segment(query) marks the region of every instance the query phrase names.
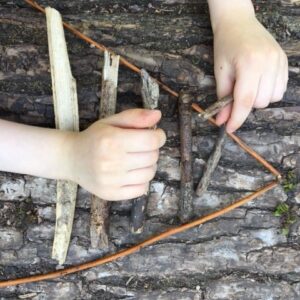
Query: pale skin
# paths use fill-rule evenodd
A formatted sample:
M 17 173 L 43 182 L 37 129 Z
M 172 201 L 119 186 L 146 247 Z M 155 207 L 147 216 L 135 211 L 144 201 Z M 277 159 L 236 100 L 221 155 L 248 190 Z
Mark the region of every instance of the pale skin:
M 132 109 L 96 122 L 87 129 L 79 133 L 34 127 L 0 120 L 0 170 L 48 178 L 72 180 L 99 197 L 108 200 L 122 200 L 134 198 L 143 195 L 148 189 L 149 183 L 155 175 L 160 148 L 166 142 L 166 135 L 161 129 L 151 130 L 147 129 L 158 123 L 161 117 L 161 112 L 141 109 Z M 233 132 L 241 126 L 249 114 L 252 108 L 265 108 L 269 103 L 281 100 L 286 89 L 288 78 L 288 65 L 286 56 L 278 44 L 263 26 L 255 18 L 253 7 L 250 0 L 208 0 L 214 37 L 215 74 L 218 98 L 233 93 L 234 97 L 234 103 L 223 109 L 217 117 L 217 122 L 221 124 L 226 123 L 227 132 Z

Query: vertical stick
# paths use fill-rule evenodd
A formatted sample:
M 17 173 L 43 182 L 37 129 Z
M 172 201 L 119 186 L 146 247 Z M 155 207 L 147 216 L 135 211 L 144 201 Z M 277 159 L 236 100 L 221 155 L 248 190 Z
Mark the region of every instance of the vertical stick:
M 224 124 L 221 128 L 220 126 L 219 134 L 214 150 L 208 160 L 202 177 L 197 187 L 196 192 L 197 196 L 202 196 L 203 194 L 207 189 L 213 173 L 216 168 L 221 157 L 221 155 L 222 149 L 226 139 L 226 132 Z
M 79 122 L 76 83 L 72 75 L 70 66 L 64 34 L 61 16 L 56 10 L 48 7 L 46 10 L 47 26 L 49 50 L 51 70 L 53 96 L 56 128 L 63 130 L 79 131 Z M 57 185 L 56 223 L 52 254 L 52 258 L 58 260 L 59 264 L 63 264 L 65 261 L 69 245 L 73 222 L 77 191 L 77 184 L 69 181 L 58 180 Z
M 192 128 L 191 123 L 192 115 L 191 106 L 192 96 L 188 94 L 181 92 L 179 95 L 179 116 L 180 136 L 181 166 L 181 183 L 179 203 L 179 217 L 182 222 L 186 222 L 192 217 L 193 211 L 193 186 L 192 163 Z
M 158 104 L 159 94 L 159 86 L 156 81 L 152 79 L 148 73 L 143 69 L 141 71 L 141 84 L 142 82 L 141 92 L 143 103 L 144 108 L 149 109 L 153 109 L 157 108 Z M 148 192 L 147 194 L 133 200 L 131 215 L 131 231 L 135 234 L 139 234 L 143 231 L 143 227 L 145 218 L 145 212 L 147 207 L 148 197 Z
M 110 54 L 105 50 L 104 57 L 104 62 L 102 74 L 102 85 L 100 106 L 100 110 L 99 119 L 104 118 L 109 116 L 115 114 L 116 109 L 117 93 L 118 73 L 119 67 L 119 56 L 112 56 L 110 59 Z M 94 195 L 93 194 L 91 204 L 91 219 L 90 230 L 91 244 L 92 248 L 108 248 L 108 234 L 109 216 L 109 212 L 110 206 L 108 201 L 99 198 Z

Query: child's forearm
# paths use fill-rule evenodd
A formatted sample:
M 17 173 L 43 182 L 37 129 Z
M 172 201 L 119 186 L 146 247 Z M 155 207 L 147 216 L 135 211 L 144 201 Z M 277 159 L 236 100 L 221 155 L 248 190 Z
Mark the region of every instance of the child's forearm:
M 55 179 L 69 179 L 70 169 L 71 142 L 72 136 L 76 133 L 61 131 L 54 129 L 41 128 L 19 124 L 2 120 L 0 120 L 0 170 L 10 172 L 26 174 Z
M 212 27 L 214 31 L 220 21 L 221 23 L 223 19 L 227 19 L 226 20 L 230 18 L 234 19 L 237 17 L 239 17 L 254 16 L 255 14 L 252 2 L 251 0 L 208 0 L 209 7 Z

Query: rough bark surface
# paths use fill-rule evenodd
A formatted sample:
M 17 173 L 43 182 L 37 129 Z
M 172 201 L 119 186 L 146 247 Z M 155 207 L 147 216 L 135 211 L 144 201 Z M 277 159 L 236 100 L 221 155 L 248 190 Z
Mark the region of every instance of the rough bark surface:
M 300 209 L 300 184 L 288 181 L 261 197 L 223 217 L 163 241 L 129 257 L 104 266 L 56 280 L 0 289 L 0 298 L 5 299 L 176 299 L 202 299 L 207 300 L 234 299 L 300 299 Z M 42 0 L 41 5 L 50 4 L 65 15 L 65 19 L 90 36 L 124 54 L 130 59 L 179 91 L 182 87 L 197 89 L 197 100 L 205 109 L 216 99 L 212 63 L 212 35 L 205 1 L 191 0 L 134 1 L 108 0 L 90 1 Z M 0 117 L 28 124 L 54 127 L 45 17 L 18 1 L 0 0 Z M 56 181 L 0 172 L 0 279 L 13 278 L 55 270 L 56 262 L 50 258 L 55 224 Z M 300 151 L 300 64 L 300 8 L 296 1 L 280 1 L 255 1 L 257 15 L 283 46 L 289 57 L 290 82 L 283 101 L 264 109 L 254 111 L 238 134 L 242 139 L 281 170 L 283 174 L 295 174 L 299 179 Z M 163 116 L 160 126 L 167 132 L 168 140 L 161 154 L 157 175 L 151 184 L 144 233 L 139 236 L 130 233 L 130 201 L 112 204 L 109 233 L 111 241 L 108 253 L 131 245 L 178 223 L 178 206 L 180 179 L 179 133 L 177 104 L 171 96 L 161 93 L 159 103 Z M 214 174 L 209 188 L 202 197 L 194 198 L 194 214 L 200 216 L 223 206 L 271 180 L 272 176 L 228 139 L 225 144 L 220 162 Z M 99 107 L 100 72 L 103 54 L 67 33 L 67 39 L 73 76 L 77 79 L 81 129 L 97 120 Z M 91 248 L 89 239 L 90 223 L 90 194 L 79 188 L 71 243 L 66 265 L 77 264 L 104 255 L 103 250 Z M 195 112 L 192 119 L 193 139 L 193 177 L 196 184 L 212 149 L 218 130 L 199 118 Z M 139 76 L 121 67 L 119 80 L 117 112 L 132 107 L 142 107 Z M 287 236 L 282 234 L 285 219 L 274 215 L 277 205 L 285 201 L 297 221 L 291 225 Z

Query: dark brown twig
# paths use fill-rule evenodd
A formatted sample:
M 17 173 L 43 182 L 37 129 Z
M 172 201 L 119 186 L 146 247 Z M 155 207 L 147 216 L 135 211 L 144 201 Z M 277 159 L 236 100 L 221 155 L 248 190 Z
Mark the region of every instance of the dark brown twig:
M 141 71 L 141 92 L 143 103 L 144 108 L 149 109 L 153 109 L 157 108 L 158 104 L 159 94 L 159 87 L 156 81 L 143 69 Z M 148 199 L 148 192 L 147 194 L 133 200 L 131 215 L 131 229 L 132 233 L 137 234 L 142 233 L 143 229 L 144 222 Z
M 217 101 L 209 107 L 202 113 L 198 114 L 205 119 L 209 119 L 210 118 L 222 110 L 224 107 L 233 102 L 233 96 L 231 95 L 229 95 Z
M 222 149 L 226 139 L 226 134 L 225 127 L 224 124 L 221 128 L 220 126 L 219 135 L 213 151 L 209 158 L 207 162 L 204 170 L 203 175 L 197 187 L 196 192 L 197 196 L 202 196 L 203 194 L 207 189 L 214 171 L 216 168 L 221 157 L 221 155 Z
M 180 163 L 181 175 L 181 183 L 179 203 L 179 217 L 181 222 L 185 222 L 192 218 L 193 210 L 193 187 L 192 164 L 192 128 L 191 123 L 192 115 L 191 104 L 193 96 L 183 92 L 179 93 L 179 117 L 180 139 L 181 165 Z

